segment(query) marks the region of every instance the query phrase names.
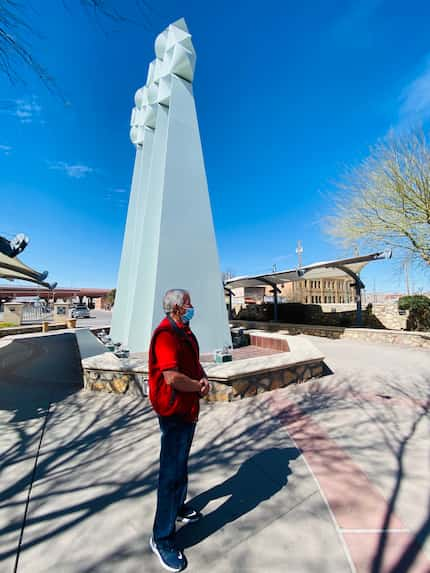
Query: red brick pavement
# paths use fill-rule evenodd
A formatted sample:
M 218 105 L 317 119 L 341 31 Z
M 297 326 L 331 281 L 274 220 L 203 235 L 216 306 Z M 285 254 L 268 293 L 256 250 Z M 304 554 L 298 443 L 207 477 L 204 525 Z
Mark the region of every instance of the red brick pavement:
M 387 501 L 372 484 L 367 476 L 345 451 L 308 415 L 302 412 L 295 402 L 286 398 L 279 399 L 272 395 L 269 405 L 303 454 L 308 466 L 316 479 L 335 520 L 340 535 L 343 539 L 356 569 L 357 573 L 372 573 L 381 540 L 385 541 L 381 551 L 381 562 L 377 573 L 399 573 L 395 566 L 413 540 L 413 534 L 401 521 L 394 512 L 390 513 Z M 413 564 L 407 569 L 408 573 L 430 573 L 430 560 L 421 552 L 417 556 Z M 389 515 L 388 523 L 384 523 L 384 518 Z
M 233 357 L 233 360 L 241 360 L 250 358 L 261 357 L 267 356 L 280 353 L 282 351 L 269 348 L 264 348 L 252 345 L 248 345 L 237 349 L 233 349 L 232 353 Z M 214 362 L 214 357 L 213 353 L 204 353 L 206 354 L 201 354 L 200 358 L 201 362 Z

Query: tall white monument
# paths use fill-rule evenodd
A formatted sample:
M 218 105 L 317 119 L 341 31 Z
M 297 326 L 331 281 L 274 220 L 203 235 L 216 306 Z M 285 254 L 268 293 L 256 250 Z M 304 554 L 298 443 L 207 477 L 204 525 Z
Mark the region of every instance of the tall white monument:
M 135 93 L 136 106 L 132 112 L 130 137 L 137 149 L 111 330 L 112 339 L 128 346 L 132 352 L 148 351 L 151 333 L 163 317 L 162 300 L 165 291 L 171 288 L 183 288 L 189 290 L 196 312 L 191 324 L 203 352 L 213 351 L 231 343 L 208 190 L 192 86 L 196 57 L 189 31 L 183 18 L 172 24 L 158 36 L 155 42 L 156 58 L 149 65 L 146 84 Z

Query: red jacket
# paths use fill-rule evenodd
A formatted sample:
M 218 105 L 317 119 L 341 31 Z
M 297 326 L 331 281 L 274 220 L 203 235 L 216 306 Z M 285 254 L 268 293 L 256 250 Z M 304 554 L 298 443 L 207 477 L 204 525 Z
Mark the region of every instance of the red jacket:
M 195 380 L 199 380 L 205 375 L 199 360 L 199 348 L 197 340 L 187 325 L 177 325 L 170 317 L 166 317 L 155 330 L 152 336 L 149 353 L 149 397 L 152 405 L 157 414 L 161 416 L 167 416 L 178 415 L 186 421 L 193 422 L 197 421 L 199 412 L 199 401 L 200 397 L 198 392 L 183 392 L 175 389 L 164 381 L 163 370 L 175 370 Z

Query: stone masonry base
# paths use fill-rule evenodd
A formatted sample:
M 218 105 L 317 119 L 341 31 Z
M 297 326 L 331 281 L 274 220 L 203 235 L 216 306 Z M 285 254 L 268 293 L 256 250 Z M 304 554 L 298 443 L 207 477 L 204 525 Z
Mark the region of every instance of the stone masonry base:
M 148 394 L 147 387 L 147 374 L 131 372 L 117 372 L 99 369 L 97 370 L 90 370 L 84 369 L 84 389 L 96 392 L 102 392 L 122 394 L 128 393 L 140 397 L 144 397 Z
M 254 396 L 260 393 L 282 388 L 291 384 L 303 383 L 312 378 L 321 377 L 324 372 L 324 365 L 322 361 L 318 361 L 297 365 L 274 371 L 258 374 L 246 375 L 236 379 L 230 383 L 224 383 L 211 381 L 211 391 L 207 398 L 208 401 L 231 401 Z
M 211 385 L 211 393 L 205 398 L 209 401 L 230 401 L 253 396 L 260 393 L 307 381 L 311 378 L 319 377 L 324 374 L 324 358 L 316 347 L 304 337 L 292 337 L 279 333 L 267 333 L 259 331 L 251 331 L 250 336 L 257 345 L 253 345 L 233 350 L 233 361 L 221 364 L 203 360 L 203 365 Z M 135 354 L 126 359 L 119 359 L 112 353 L 107 352 L 81 360 L 84 377 L 84 389 L 91 391 L 123 394 L 128 393 L 142 398 L 148 395 L 148 366 L 146 353 Z

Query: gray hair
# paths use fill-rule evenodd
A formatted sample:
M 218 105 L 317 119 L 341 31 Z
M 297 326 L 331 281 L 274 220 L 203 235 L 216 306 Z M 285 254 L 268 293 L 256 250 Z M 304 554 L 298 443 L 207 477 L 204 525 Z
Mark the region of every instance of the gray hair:
M 171 313 L 176 305 L 182 306 L 187 295 L 189 296 L 188 291 L 183 289 L 169 289 L 165 294 L 163 298 L 163 309 L 166 314 Z

